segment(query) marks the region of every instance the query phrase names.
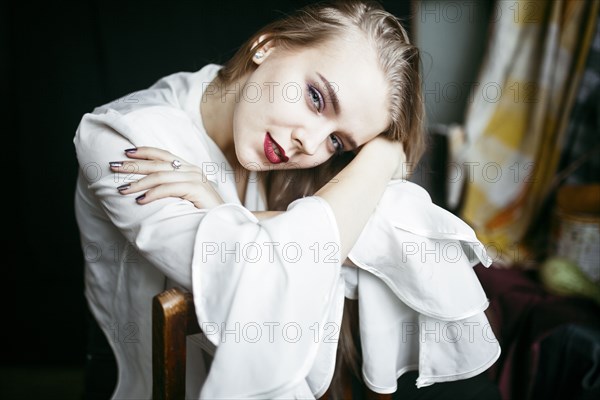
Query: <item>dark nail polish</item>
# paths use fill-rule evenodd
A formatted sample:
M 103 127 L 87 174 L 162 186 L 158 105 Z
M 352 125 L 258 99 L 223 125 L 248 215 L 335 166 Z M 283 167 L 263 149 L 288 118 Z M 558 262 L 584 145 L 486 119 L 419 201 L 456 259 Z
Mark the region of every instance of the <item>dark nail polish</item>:
M 123 162 L 109 162 L 110 167 L 119 167 L 123 166 Z
M 118 187 L 117 186 L 118 191 L 122 191 L 130 188 L 130 184 L 124 184 L 122 185 Z
M 126 149 L 125 152 L 126 153 L 135 153 L 137 150 L 137 148 L 128 148 L 130 149 Z
M 145 198 L 145 194 L 143 194 L 139 196 L 136 198 L 136 201 L 139 201 L 144 199 Z

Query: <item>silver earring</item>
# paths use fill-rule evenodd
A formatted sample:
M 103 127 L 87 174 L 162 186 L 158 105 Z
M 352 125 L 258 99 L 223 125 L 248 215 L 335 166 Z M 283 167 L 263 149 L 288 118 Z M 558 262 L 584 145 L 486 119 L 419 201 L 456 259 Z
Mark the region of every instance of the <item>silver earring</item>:
M 263 58 L 265 54 L 264 51 L 260 50 L 259 50 L 255 53 L 254 58 L 258 60 L 259 60 Z

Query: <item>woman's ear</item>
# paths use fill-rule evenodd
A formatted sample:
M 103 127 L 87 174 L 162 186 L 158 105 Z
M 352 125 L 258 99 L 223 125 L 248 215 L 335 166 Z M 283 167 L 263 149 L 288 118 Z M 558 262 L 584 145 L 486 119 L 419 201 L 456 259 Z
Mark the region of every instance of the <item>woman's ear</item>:
M 268 39 L 268 35 L 263 34 L 253 43 L 252 47 L 252 51 L 254 51 L 254 55 L 253 55 L 252 59 L 255 64 L 260 65 L 268 56 L 274 48 L 270 42 L 260 45 L 260 43 L 264 43 Z

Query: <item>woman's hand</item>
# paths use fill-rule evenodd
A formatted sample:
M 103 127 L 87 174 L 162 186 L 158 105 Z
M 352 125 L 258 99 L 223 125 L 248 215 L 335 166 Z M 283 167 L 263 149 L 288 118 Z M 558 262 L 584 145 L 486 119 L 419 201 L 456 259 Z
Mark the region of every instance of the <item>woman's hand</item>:
M 110 162 L 111 171 L 129 174 L 141 174 L 147 176 L 137 181 L 122 185 L 117 188 L 121 194 L 131 194 L 145 191 L 145 193 L 137 197 L 136 201 L 140 204 L 146 204 L 161 198 L 172 197 L 178 197 L 192 202 L 196 208 L 211 208 L 224 203 L 221 197 L 208 180 L 200 168 L 191 164 L 167 151 L 151 147 L 139 147 L 139 148 L 125 150 L 125 155 L 137 161 Z
M 380 159 L 386 160 L 386 166 L 389 166 L 390 179 L 406 179 L 410 171 L 407 167 L 406 156 L 402 143 L 398 141 L 393 141 L 382 136 L 377 136 L 362 146 L 360 151 L 362 151 Z

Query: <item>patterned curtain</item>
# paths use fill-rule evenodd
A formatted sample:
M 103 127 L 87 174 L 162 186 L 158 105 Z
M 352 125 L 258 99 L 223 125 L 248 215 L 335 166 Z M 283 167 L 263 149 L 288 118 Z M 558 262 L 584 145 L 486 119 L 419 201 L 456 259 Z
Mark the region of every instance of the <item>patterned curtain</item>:
M 567 128 L 594 35 L 599 5 L 597 1 L 573 0 L 542 0 L 538 1 L 497 1 L 492 19 L 491 39 L 473 98 L 467 113 L 465 125 L 467 143 L 457 158 L 468 175 L 461 215 L 473 227 L 496 261 L 521 264 L 535 260 L 535 249 L 526 245 L 527 236 L 555 185 L 555 177 L 566 138 Z

